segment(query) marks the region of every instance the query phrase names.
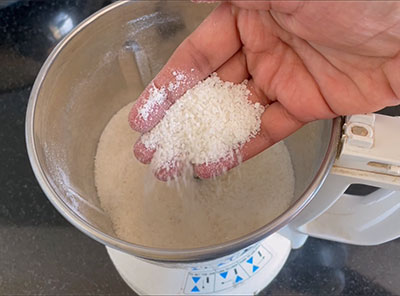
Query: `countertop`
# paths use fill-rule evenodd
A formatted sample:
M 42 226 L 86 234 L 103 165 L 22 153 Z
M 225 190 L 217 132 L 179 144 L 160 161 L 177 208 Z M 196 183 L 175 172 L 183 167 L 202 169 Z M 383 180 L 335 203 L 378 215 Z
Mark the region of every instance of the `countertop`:
M 69 16 L 74 26 L 90 14 L 111 2 L 103 0 L 83 1 L 74 0 L 18 1 L 2 1 L 0 7 L 0 211 L 0 295 L 29 295 L 33 294 L 62 295 L 99 295 L 103 294 L 116 295 L 135 295 L 127 286 L 119 276 L 106 253 L 105 248 L 73 227 L 55 210 L 41 190 L 32 172 L 25 147 L 24 126 L 26 108 L 33 81 L 47 55 L 62 36 L 54 36 L 49 28 L 49 23 L 57 24 L 64 18 Z M 287 263 L 276 278 L 261 294 L 267 295 L 400 295 L 400 239 L 374 247 L 361 247 L 310 238 L 301 249 L 292 251 Z M 400 114 L 399 108 L 391 108 L 388 113 Z

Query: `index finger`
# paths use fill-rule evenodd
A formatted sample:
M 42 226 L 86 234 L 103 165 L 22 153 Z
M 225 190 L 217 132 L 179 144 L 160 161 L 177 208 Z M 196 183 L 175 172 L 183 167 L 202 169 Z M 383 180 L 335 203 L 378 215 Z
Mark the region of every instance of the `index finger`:
M 229 3 L 223 3 L 212 12 L 205 20 L 177 49 L 163 68 L 150 84 L 139 97 L 132 109 L 129 115 L 129 122 L 131 127 L 138 132 L 145 133 L 152 129 L 163 117 L 165 113 L 174 102 L 178 99 L 189 89 L 208 76 L 236 53 L 241 48 L 241 41 L 237 30 L 234 9 Z

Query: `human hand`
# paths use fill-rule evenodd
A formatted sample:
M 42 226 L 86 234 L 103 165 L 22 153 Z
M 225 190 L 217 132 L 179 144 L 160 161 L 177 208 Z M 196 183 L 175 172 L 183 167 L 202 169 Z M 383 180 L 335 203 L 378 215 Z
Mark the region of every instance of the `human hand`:
M 249 99 L 269 106 L 263 114 L 260 133 L 240 149 L 241 159 L 245 161 L 293 133 L 303 125 L 314 120 L 334 118 L 339 115 L 372 112 L 387 106 L 400 104 L 400 4 L 395 2 L 299 2 L 234 1 L 223 3 L 179 46 L 166 65 L 152 82 L 159 88 L 175 80 L 174 71 L 184 72 L 190 79 L 178 89 L 167 92 L 167 100 L 154 108 L 146 120 L 138 112 L 148 99 L 149 87 L 144 91 L 135 104 L 130 114 L 129 121 L 132 128 L 142 133 L 149 131 L 160 121 L 169 107 L 189 89 L 215 71 L 221 79 L 238 83 L 245 79 L 249 80 L 248 86 L 251 92 Z M 194 166 L 195 173 L 202 178 L 209 178 L 237 165 L 237 158 L 220 162 Z M 139 139 L 134 148 L 135 156 L 144 163 L 149 163 L 154 152 L 146 149 Z M 155 172 L 158 178 L 164 180 L 178 173 L 179 168 Z

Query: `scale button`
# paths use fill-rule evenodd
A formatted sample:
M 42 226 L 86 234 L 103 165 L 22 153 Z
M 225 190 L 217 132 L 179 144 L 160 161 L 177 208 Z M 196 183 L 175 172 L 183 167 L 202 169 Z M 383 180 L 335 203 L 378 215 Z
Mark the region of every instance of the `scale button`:
M 266 265 L 270 260 L 272 257 L 271 253 L 268 250 L 261 246 L 259 246 L 259 248 L 253 252 L 253 254 L 242 262 L 240 265 L 246 272 L 249 276 L 253 275 Z
M 216 276 L 220 277 L 214 273 L 210 274 L 194 274 L 189 272 L 186 281 L 184 289 L 184 293 L 187 294 L 203 294 L 212 293 L 214 292 L 215 278 Z
M 245 282 L 249 277 L 249 276 L 245 271 L 240 265 L 235 265 L 229 270 L 222 271 L 217 274 L 215 280 L 215 292 L 217 292 L 232 288 L 236 285 L 239 285 Z M 249 266 L 252 266 L 247 263 L 245 263 Z
M 192 277 L 192 280 L 195 282 L 193 283 L 197 283 L 200 279 L 200 277 Z
M 235 280 L 235 283 L 237 283 L 243 280 L 240 276 L 237 276 Z

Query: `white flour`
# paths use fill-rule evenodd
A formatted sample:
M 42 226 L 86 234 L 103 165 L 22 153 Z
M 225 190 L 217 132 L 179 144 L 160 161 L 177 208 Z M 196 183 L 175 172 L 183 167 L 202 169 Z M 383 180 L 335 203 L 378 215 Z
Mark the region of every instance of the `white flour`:
M 155 106 L 159 106 L 160 105 L 165 101 L 167 97 L 167 93 L 165 88 L 164 87 L 160 89 L 156 88 L 154 84 L 154 82 L 151 86 L 149 93 L 149 98 L 146 103 L 139 111 L 139 115 L 145 120 L 147 120 L 150 114 L 154 109 Z
M 151 163 L 155 171 L 161 168 L 168 168 L 178 162 L 185 164 L 198 164 L 216 162 L 222 158 L 231 157 L 233 153 L 257 134 L 260 129 L 261 115 L 264 111 L 264 107 L 258 103 L 254 104 L 248 100 L 249 92 L 246 85 L 246 81 L 240 84 L 235 84 L 231 82 L 223 82 L 215 72 L 212 76 L 200 82 L 194 87 L 188 90 L 166 113 L 163 119 L 149 132 L 143 135 L 142 142 L 147 148 L 156 150 Z M 167 95 L 162 87 L 159 91 L 152 87 L 148 101 L 139 112 L 143 119 L 147 120 L 149 111 L 159 100 L 159 94 L 164 94 L 164 101 Z M 169 90 L 179 87 L 181 82 L 185 81 L 184 73 L 172 72 L 176 79 L 176 83 L 169 86 Z
M 220 243 L 243 235 L 255 230 L 269 222 L 287 209 L 293 198 L 294 178 L 290 157 L 285 145 L 280 143 L 215 180 L 199 180 L 193 179 L 186 185 L 172 186 L 155 179 L 147 166 L 140 163 L 133 156 L 132 147 L 139 135 L 129 127 L 127 120 L 132 103 L 122 109 L 110 120 L 100 139 L 96 156 L 95 169 L 95 179 L 101 206 L 111 218 L 115 232 L 121 239 L 134 243 L 153 247 L 172 248 L 192 248 Z

